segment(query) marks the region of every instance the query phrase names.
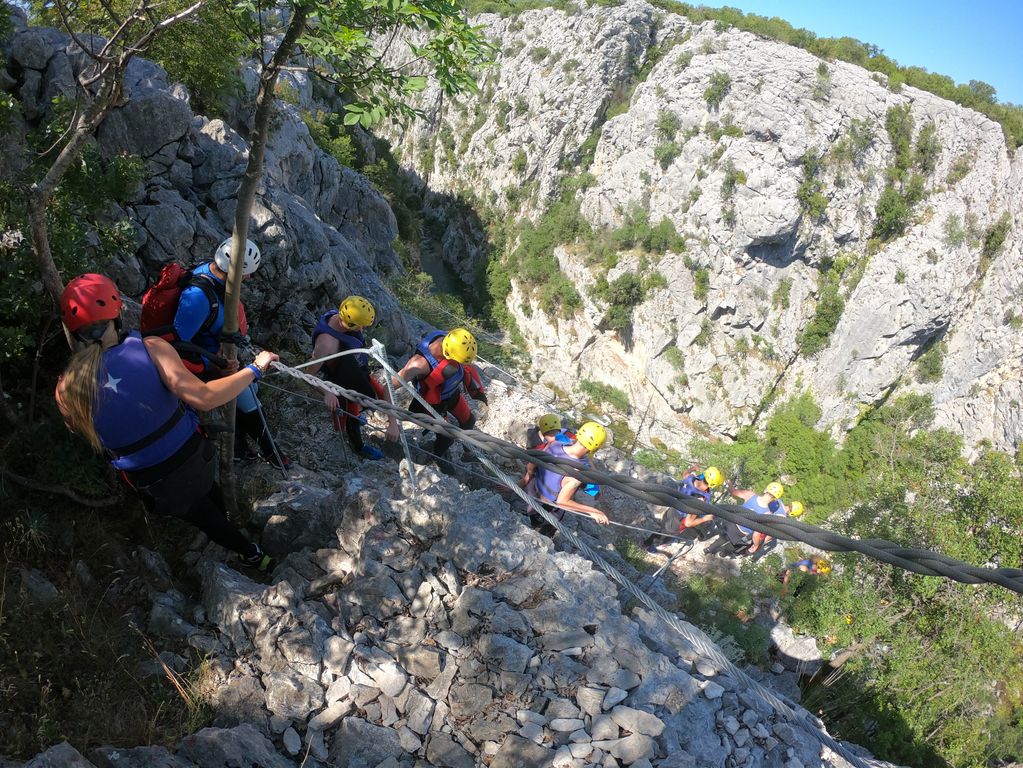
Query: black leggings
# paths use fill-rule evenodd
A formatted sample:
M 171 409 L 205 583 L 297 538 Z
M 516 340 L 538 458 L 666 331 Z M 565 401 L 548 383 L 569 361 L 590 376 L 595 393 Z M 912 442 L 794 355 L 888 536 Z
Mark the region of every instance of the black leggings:
M 212 442 L 196 433 L 170 458 L 158 465 L 134 472 L 125 472 L 124 476 L 128 483 L 139 492 L 147 511 L 183 520 L 200 529 L 214 542 L 245 557 L 252 557 L 260 552 L 259 547 L 245 538 L 237 527 L 228 520 L 221 489 L 214 479 L 216 452 Z

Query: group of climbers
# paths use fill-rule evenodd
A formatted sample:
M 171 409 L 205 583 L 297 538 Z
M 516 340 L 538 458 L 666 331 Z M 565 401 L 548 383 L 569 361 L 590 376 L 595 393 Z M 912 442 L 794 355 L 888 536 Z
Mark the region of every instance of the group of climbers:
M 213 541 L 238 554 L 243 564 L 268 572 L 276 563 L 227 519 L 222 491 L 216 480 L 216 448 L 198 414 L 237 400 L 235 458 L 260 458 L 286 471 L 291 463 L 277 448 L 259 404 L 257 383 L 277 356 L 264 350 L 245 368 L 220 356 L 223 342 L 237 342 L 248 332 L 243 305 L 239 304 L 239 337 L 228 338 L 223 335 L 225 291 L 232 242 L 230 237 L 218 246 L 211 261 L 191 269 L 169 264 L 144 297 L 140 331 L 122 332 L 120 291 L 112 280 L 99 274 L 84 274 L 70 281 L 62 295 L 61 314 L 74 354 L 56 389 L 57 404 L 69 428 L 82 436 L 118 470 L 122 479 L 139 493 L 148 511 L 182 519 L 204 531 Z M 473 362 L 478 352 L 475 337 L 464 328 L 427 334 L 392 384 L 412 383 L 426 402 L 443 416 L 450 412 L 463 430 L 471 428 L 475 420 L 461 391 L 486 403 L 485 389 Z M 365 332 L 375 324 L 375 308 L 362 296 L 348 296 L 337 308 L 322 315 L 313 331 L 313 373 L 321 371 L 326 381 L 388 403 L 389 393 L 370 373 L 367 353 L 340 354 L 366 348 Z M 324 388 L 324 401 L 339 431 L 343 431 L 356 453 L 368 459 L 381 459 L 382 451 L 363 442 L 359 405 Z M 256 272 L 262 258 L 257 247 L 247 240 L 242 265 L 243 281 Z M 454 439 L 438 433 L 431 454 L 442 460 Z M 392 441 L 398 438 L 398 421 L 389 413 L 385 439 Z M 257 441 L 258 453 L 249 453 L 246 435 Z M 423 413 L 427 408 L 414 398 L 410 410 Z
M 142 333 L 121 331 L 121 300 L 116 285 L 105 276 L 85 274 L 68 283 L 61 305 L 63 320 L 76 351 L 57 388 L 57 401 L 68 425 L 106 455 L 125 481 L 139 492 L 148 511 L 184 519 L 206 532 L 210 539 L 238 553 L 243 563 L 268 571 L 274 562 L 227 520 L 222 494 L 215 478 L 215 449 L 195 411 L 207 411 L 237 399 L 236 456 L 249 459 L 246 435 L 257 441 L 259 457 L 285 470 L 291 464 L 275 445 L 258 400 L 258 382 L 276 355 L 260 351 L 254 363 L 243 368 L 222 358 L 225 292 L 232 240 L 228 238 L 216 250 L 212 260 L 191 270 L 170 266 L 143 299 Z M 486 393 L 475 365 L 477 342 L 467 329 L 428 332 L 390 383 L 394 388 L 412 384 L 421 398 L 443 418 L 450 414 L 462 430 L 472 429 L 476 420 L 463 393 L 486 404 Z M 370 300 L 354 294 L 320 317 L 312 333 L 312 358 L 305 368 L 331 383 L 379 401 L 392 403 L 389 390 L 370 374 L 366 332 L 376 324 L 376 311 Z M 660 552 L 664 542 L 683 537 L 707 538 L 712 527 L 720 536 L 709 552 L 757 555 L 771 537 L 744 526 L 716 519 L 711 509 L 671 508 L 665 516 L 665 534 L 652 534 L 643 544 L 652 552 Z M 595 498 L 600 488 L 560 472 L 558 463 L 530 462 L 518 484 L 560 521 L 567 510 L 584 515 L 605 526 L 611 521 L 599 508 L 575 498 L 578 491 Z M 545 414 L 527 433 L 526 446 L 582 470 L 591 467 L 591 456 L 604 445 L 608 433 L 597 421 L 587 421 L 574 432 L 565 428 L 557 414 Z M 678 492 L 707 505 L 719 486 L 754 513 L 799 517 L 804 507 L 798 500 L 786 507 L 780 500 L 785 490 L 779 482 L 771 482 L 761 492 L 733 489 L 717 467 L 692 467 L 683 475 Z M 323 387 L 323 398 L 337 431 L 343 432 L 355 453 L 369 460 L 382 459 L 383 451 L 364 442 L 361 429 L 366 420 L 359 405 Z M 261 259 L 258 247 L 246 240 L 242 269 L 243 281 L 256 271 Z M 429 456 L 443 464 L 455 438 L 437 431 Z M 823 558 L 789 564 L 784 579 L 793 569 L 825 574 L 831 568 Z M 384 440 L 395 442 L 399 434 L 398 421 L 390 412 Z M 415 413 L 428 413 L 428 407 L 414 397 L 408 409 Z M 536 516 L 533 522 L 543 532 L 553 535 L 554 528 Z M 247 333 L 244 309 L 240 304 L 240 333 Z

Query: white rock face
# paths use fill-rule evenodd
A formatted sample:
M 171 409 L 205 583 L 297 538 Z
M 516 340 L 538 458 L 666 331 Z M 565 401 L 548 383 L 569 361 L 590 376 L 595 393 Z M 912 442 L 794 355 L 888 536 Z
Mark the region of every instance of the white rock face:
M 479 17 L 501 49 L 496 66 L 484 72 L 478 96 L 455 103 L 428 92 L 423 105 L 430 117 L 393 136 L 407 162 L 438 192 L 535 221 L 558 194 L 560 180 L 585 168 L 580 159 L 592 151 L 593 184 L 579 193 L 582 215 L 595 227 L 618 227 L 634 208 L 646 211 L 652 224 L 668 219 L 687 242 L 687 253 L 661 256 L 624 252 L 606 278 L 656 269 L 667 280 L 634 311 L 632 331 L 625 340 L 600 326 L 607 305 L 591 296 L 597 275 L 578 246 L 557 248 L 553 255 L 583 296 L 583 309 L 568 319 L 550 317 L 517 282 L 507 299 L 545 381 L 567 391 L 581 378 L 612 384 L 629 394 L 634 429 L 650 404 L 642 435 L 668 437 L 706 430 L 728 436 L 758 417 L 765 397 L 811 391 L 824 410 L 822 424 L 842 433 L 863 410 L 895 391 L 921 391 L 934 395 L 939 423 L 963 434 L 970 449 L 982 438 L 1011 450 L 1020 439 L 1020 337 L 1010 320 L 1019 315 L 1020 239 L 1013 226 L 995 259 L 981 259 L 984 236 L 1003 215 L 1020 221 L 1023 160 L 1011 158 L 1000 126 L 978 113 L 910 87 L 892 93 L 880 76 L 843 62 L 824 62 L 805 51 L 710 23 L 698 25 L 635 0 L 615 8 L 581 7 L 573 13 L 536 9 L 513 18 Z M 888 242 L 872 241 L 876 206 L 896 156 L 884 124 L 890 107 L 910 106 L 914 143 L 924 125 L 933 124 L 940 151 L 904 234 Z M 823 350 L 811 357 L 800 353 L 799 338 L 818 306 L 821 274 L 838 256 L 849 264 L 839 286 L 846 308 Z M 822 159 L 816 178 L 829 203 L 815 221 L 799 200 L 804 155 Z M 943 374 L 938 382 L 916 383 L 914 361 L 939 339 L 945 344 Z M 446 258 L 468 278 L 484 250 L 453 239 Z M 655 151 L 669 140 L 661 125 L 671 116 L 676 124 L 673 152 Z M 707 269 L 707 297 L 694 296 L 694 270 Z M 850 131 L 867 129 L 859 153 L 847 152 Z M 960 245 L 946 233 L 955 222 L 972 231 Z M 717 104 L 707 103 L 712 80 L 726 83 Z

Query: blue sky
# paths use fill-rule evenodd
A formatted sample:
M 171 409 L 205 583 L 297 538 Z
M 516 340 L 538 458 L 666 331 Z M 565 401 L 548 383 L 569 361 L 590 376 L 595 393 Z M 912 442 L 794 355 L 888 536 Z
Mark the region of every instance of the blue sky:
M 1023 104 L 1023 1 L 1019 0 L 887 0 L 746 0 L 731 0 L 721 3 L 704 0 L 704 4 L 714 7 L 725 5 L 768 17 L 776 16 L 823 37 L 849 36 L 878 46 L 902 65 L 915 65 L 949 76 L 961 84 L 975 78 L 996 87 L 999 101 Z

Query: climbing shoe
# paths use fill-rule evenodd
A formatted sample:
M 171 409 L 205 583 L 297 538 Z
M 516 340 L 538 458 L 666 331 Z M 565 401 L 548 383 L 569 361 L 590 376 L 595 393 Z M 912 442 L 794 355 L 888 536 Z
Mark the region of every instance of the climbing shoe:
M 263 573 L 271 573 L 277 565 L 277 561 L 269 555 L 260 550 L 255 555 L 240 557 L 240 562 L 245 566 L 259 571 Z
M 379 460 L 383 458 L 383 452 L 379 449 L 373 446 L 368 445 L 364 445 L 359 451 L 359 454 L 364 458 L 371 460 Z

